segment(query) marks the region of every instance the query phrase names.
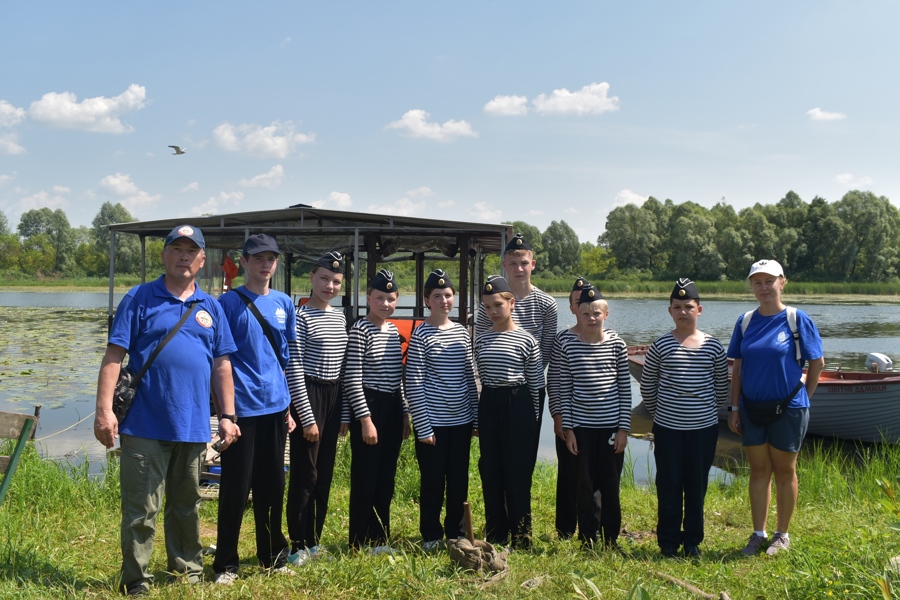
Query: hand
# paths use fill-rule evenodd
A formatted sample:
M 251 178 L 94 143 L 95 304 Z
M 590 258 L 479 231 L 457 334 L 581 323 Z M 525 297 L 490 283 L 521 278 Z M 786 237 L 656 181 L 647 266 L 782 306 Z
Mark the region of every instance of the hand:
M 291 433 L 295 430 L 297 425 L 289 411 L 286 414 L 286 419 L 287 429 L 288 433 Z
M 565 442 L 565 438 L 562 427 L 562 421 L 561 414 L 552 415 L 554 423 L 554 434 L 559 438 Z
M 564 438 L 568 449 L 570 453 L 577 456 L 579 452 L 578 450 L 577 443 L 575 436 L 574 431 L 570 429 L 564 429 Z
M 306 427 L 303 427 L 303 436 L 306 441 L 311 442 L 315 442 L 319 441 L 319 431 L 317 425 L 314 423 Z
M 107 448 L 112 448 L 118 435 L 118 423 L 113 411 L 110 409 L 103 411 L 98 411 L 95 416 L 94 427 L 94 434 L 96 439 Z
M 362 437 L 365 444 L 372 445 L 376 445 L 378 442 L 377 430 L 372 421 L 371 417 L 365 417 L 360 420 Z
M 619 429 L 615 436 L 614 443 L 614 453 L 619 454 L 624 452 L 627 445 L 628 430 Z
M 241 436 L 238 425 L 227 419 L 219 420 L 218 434 L 223 443 L 219 450 L 220 453 L 225 451 L 229 447 Z
M 478 428 L 473 428 L 472 433 L 472 437 L 479 437 L 479 432 Z
M 340 438 L 341 437 L 345 437 L 349 431 L 349 428 L 350 424 L 348 423 L 343 423 L 343 421 L 340 425 L 338 433 Z
M 402 439 L 407 440 L 411 434 L 410 421 L 408 413 L 403 415 L 403 420 Z
M 429 445 L 435 445 L 436 441 L 435 435 L 431 435 L 431 436 L 417 440 L 421 443 Z
M 739 411 L 733 411 L 728 413 L 728 426 L 730 430 L 734 433 L 739 435 L 742 434 L 743 429 L 742 425 Z

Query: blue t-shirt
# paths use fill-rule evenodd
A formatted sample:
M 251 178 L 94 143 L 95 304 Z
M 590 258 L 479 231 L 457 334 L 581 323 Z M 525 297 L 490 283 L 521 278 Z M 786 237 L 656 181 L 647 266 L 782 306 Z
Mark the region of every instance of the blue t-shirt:
M 802 368 L 796 360 L 795 346 L 785 310 L 771 316 L 763 316 L 756 310 L 745 333 L 740 332 L 743 315 L 737 321 L 728 349 L 728 358 L 741 359 L 741 379 L 742 395 L 756 401 L 778 401 L 789 395 L 802 377 Z M 817 328 L 806 313 L 797 309 L 797 324 L 800 341 L 801 357 L 806 361 L 823 358 L 822 342 Z M 789 403 L 788 408 L 798 408 L 809 407 L 809 398 L 804 385 Z
M 296 312 L 291 299 L 282 292 L 271 290 L 264 296 L 259 296 L 242 285 L 239 290 L 252 300 L 268 325 L 278 346 L 280 357 L 276 357 L 272 347 L 259 322 L 236 292 L 228 292 L 219 298 L 238 350 L 231 354 L 235 389 L 235 406 L 237 417 L 247 417 L 263 415 L 285 410 L 291 400 L 283 367 L 288 361 L 289 356 L 288 341 L 296 340 Z
M 210 381 L 214 359 L 228 354 L 236 350 L 224 313 L 216 301 L 197 287 L 193 295 L 184 302 L 173 296 L 166 288 L 161 278 L 132 288 L 117 306 L 108 342 L 123 348 L 129 353 L 128 368 L 137 373 L 166 334 L 175 326 L 190 304 L 197 303 L 194 312 L 156 358 L 140 382 L 130 412 L 119 428 L 120 433 L 156 440 L 180 442 L 210 442 Z

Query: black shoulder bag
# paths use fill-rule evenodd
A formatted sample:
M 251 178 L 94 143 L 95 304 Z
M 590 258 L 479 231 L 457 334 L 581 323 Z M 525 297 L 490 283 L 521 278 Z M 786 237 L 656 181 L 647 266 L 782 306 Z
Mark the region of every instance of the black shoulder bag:
M 189 307 L 177 323 L 160 342 L 137 374 L 133 374 L 127 367 L 121 366 L 119 375 L 114 392 L 112 409 L 119 423 L 125 419 L 132 405 L 139 383 L 163 348 L 167 345 L 184 324 L 196 307 L 196 300 Z
M 287 366 L 282 363 L 282 358 L 276 341 L 270 327 L 252 300 L 238 289 L 233 289 L 241 298 L 247 306 L 249 310 L 256 318 L 262 327 L 263 331 L 272 347 L 274 354 L 283 370 Z
M 744 402 L 744 408 L 747 415 L 754 424 L 761 427 L 769 425 L 778 420 L 784 413 L 789 403 L 798 392 L 803 385 L 803 381 L 799 381 L 795 387 L 786 397 L 776 401 L 759 401 L 751 400 L 742 394 Z

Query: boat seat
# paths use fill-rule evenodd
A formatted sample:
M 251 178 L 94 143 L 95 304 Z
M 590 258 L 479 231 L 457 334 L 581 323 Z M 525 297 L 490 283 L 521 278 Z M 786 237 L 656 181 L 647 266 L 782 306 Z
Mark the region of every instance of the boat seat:
M 26 445 L 34 429 L 36 420 L 35 416 L 4 412 L 0 412 L 0 439 L 13 439 L 17 441 L 10 456 L 0 456 L 0 475 L 3 475 L 3 480 L 0 484 L 0 507 L 2 505 Z

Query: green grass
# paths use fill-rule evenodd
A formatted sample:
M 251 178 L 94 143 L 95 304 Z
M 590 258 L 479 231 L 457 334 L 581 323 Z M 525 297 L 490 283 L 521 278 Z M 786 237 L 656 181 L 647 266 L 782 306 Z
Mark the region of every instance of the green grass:
M 585 551 L 576 542 L 556 540 L 552 531 L 556 474 L 552 465 L 542 463 L 535 474 L 533 490 L 535 549 L 511 554 L 509 576 L 489 587 L 480 576 L 453 568 L 445 554 L 427 555 L 419 550 L 417 494 L 418 474 L 411 442 L 404 444 L 392 514 L 393 544 L 401 550 L 397 555 L 372 557 L 346 550 L 349 467 L 349 444 L 341 443 L 324 541 L 338 560 L 316 562 L 299 569 L 297 577 L 267 577 L 255 567 L 252 514 L 246 513 L 241 539 L 242 576 L 232 588 L 219 588 L 209 582 L 194 586 L 164 583 L 164 549 L 161 523 L 151 568 L 158 577 L 150 596 L 157 598 L 436 598 L 595 598 L 592 583 L 605 599 L 640 597 L 631 593 L 641 588 L 652 598 L 688 599 L 694 596 L 654 575 L 654 571 L 680 578 L 711 594 L 727 591 L 731 598 L 883 598 L 876 582 L 889 558 L 900 553 L 900 533 L 889 529 L 893 517 L 880 506 L 879 478 L 893 481 L 900 470 L 900 447 L 864 448 L 850 454 L 821 446 L 803 454 L 799 463 L 800 499 L 792 526 L 792 550 L 774 558 L 763 556 L 744 558 L 739 553 L 750 531 L 745 469 L 738 468 L 734 485 L 711 484 L 707 498 L 704 557 L 697 562 L 659 558 L 654 535 L 656 500 L 654 490 L 623 480 L 622 498 L 625 534 L 620 540 L 624 554 Z M 112 464 L 104 479 L 90 479 L 84 466 L 73 469 L 42 460 L 30 449 L 23 460 L 5 504 L 0 509 L 0 598 L 115 598 L 115 578 L 120 559 L 118 541 L 119 507 L 116 465 Z M 470 497 L 474 503 L 476 529 L 484 524 L 475 444 L 470 471 Z M 216 502 L 205 502 L 201 510 L 203 544 L 215 543 Z M 538 587 L 526 590 L 520 584 L 541 576 Z M 211 578 L 211 558 L 206 559 L 206 577 Z

